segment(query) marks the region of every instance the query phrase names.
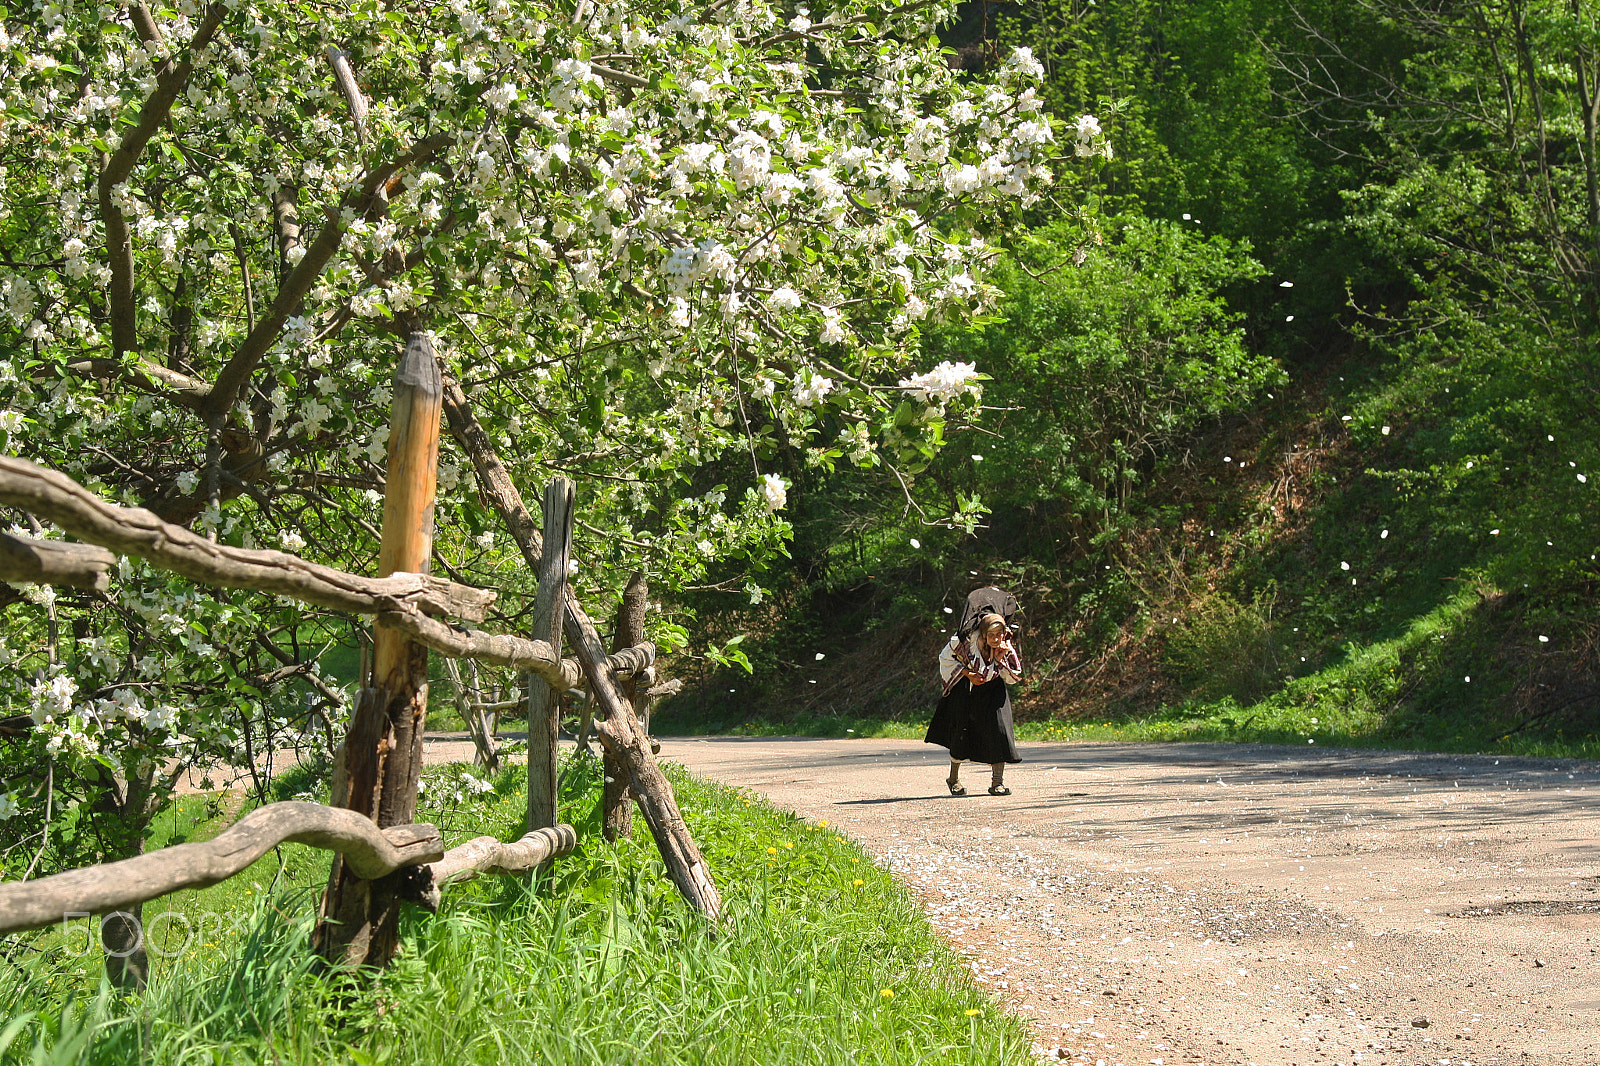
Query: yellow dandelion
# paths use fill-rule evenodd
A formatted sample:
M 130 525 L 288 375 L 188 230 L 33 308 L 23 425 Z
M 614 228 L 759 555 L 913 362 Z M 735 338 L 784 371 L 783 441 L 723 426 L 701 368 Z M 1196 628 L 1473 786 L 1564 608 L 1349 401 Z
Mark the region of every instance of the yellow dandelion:
M 881 997 L 888 999 L 892 999 L 895 994 L 892 988 L 883 988 L 880 993 Z
M 785 842 L 784 847 L 791 850 L 793 849 L 794 845 L 792 842 Z
M 777 848 L 769 846 L 766 849 L 767 854 L 773 855 L 777 854 Z
M 978 1015 L 982 1012 L 978 1009 L 969 1009 L 964 1012 L 967 1017 L 973 1017 Z
M 852 882 L 853 885 L 858 886 L 862 885 L 864 882 L 862 879 L 858 878 Z
M 826 828 L 829 824 L 828 820 L 821 820 L 819 823 L 819 828 Z

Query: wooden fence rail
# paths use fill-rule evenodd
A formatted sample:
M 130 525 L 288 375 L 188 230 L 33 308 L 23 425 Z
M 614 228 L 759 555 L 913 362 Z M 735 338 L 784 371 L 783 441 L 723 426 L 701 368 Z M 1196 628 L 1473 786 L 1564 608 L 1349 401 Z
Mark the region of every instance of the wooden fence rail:
M 398 573 L 382 578 L 369 578 L 341 571 L 274 550 L 245 549 L 210 541 L 184 527 L 163 521 L 147 509 L 114 506 L 64 474 L 15 457 L 0 457 L 0 504 L 23 508 L 87 543 L 146 559 L 155 565 L 203 583 L 229 588 L 251 589 L 280 594 L 323 607 L 358 614 L 421 611 L 481 622 L 498 595 L 494 590 L 477 588 L 419 573 Z
M 179 890 L 209 886 L 235 876 L 280 843 L 296 842 L 345 854 L 346 861 L 376 878 L 403 866 L 435 862 L 445 855 L 438 828 L 424 823 L 382 829 L 358 813 L 303 801 L 288 801 L 267 805 L 251 813 L 210 841 L 181 844 L 117 862 L 77 869 L 32 881 L 0 883 L 0 933 L 35 928 L 61 921 L 64 914 L 100 914 L 123 909 Z
M 436 614 L 480 622 L 499 594 L 493 590 L 478 588 L 424 574 L 398 573 L 382 578 L 369 578 L 313 563 L 285 552 L 242 548 L 211 542 L 183 527 L 162 521 L 148 510 L 111 505 L 66 475 L 17 458 L 0 456 L 0 504 L 22 507 L 88 543 L 83 545 L 0 535 L 0 581 L 39 582 L 104 586 L 104 571 L 114 560 L 93 546 L 140 557 L 162 568 L 214 586 L 271 592 L 335 610 L 376 615 L 379 622 L 450 658 L 469 658 L 535 672 L 561 691 L 579 684 L 584 672 L 578 661 L 560 658 L 548 642 L 454 626 L 430 616 Z M 624 650 L 613 669 L 632 674 L 654 663 L 655 648 L 645 645 Z
M 531 869 L 550 858 L 570 854 L 578 843 L 575 829 L 565 824 L 533 832 L 510 844 L 482 836 L 445 851 L 437 827 L 422 823 L 379 829 L 371 819 L 351 810 L 302 801 L 286 801 L 262 806 L 208 842 L 180 844 L 125 860 L 77 869 L 32 881 L 0 883 L 0 934 L 46 927 L 70 918 L 125 911 L 147 901 L 184 889 L 208 887 L 239 874 L 274 847 L 290 841 L 340 853 L 358 876 L 374 879 L 410 865 L 420 868 L 411 890 L 415 902 L 436 911 L 441 886 L 486 874 L 511 874 Z

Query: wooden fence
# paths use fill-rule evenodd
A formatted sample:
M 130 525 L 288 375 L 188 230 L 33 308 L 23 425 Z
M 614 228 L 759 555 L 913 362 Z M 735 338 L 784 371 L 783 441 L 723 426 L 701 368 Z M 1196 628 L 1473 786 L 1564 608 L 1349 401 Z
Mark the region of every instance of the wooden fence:
M 331 806 L 300 802 L 270 804 L 248 815 L 216 838 L 26 882 L 0 884 L 0 933 L 49 925 L 64 916 L 123 912 L 178 889 L 210 885 L 237 874 L 278 843 L 294 840 L 336 853 L 314 946 L 333 963 L 349 966 L 387 964 L 396 944 L 398 903 L 436 907 L 442 885 L 487 873 L 514 874 L 571 851 L 577 839 L 571 826 L 555 824 L 555 738 L 559 695 L 580 684 L 587 686 L 613 787 L 604 797 L 606 833 L 627 832 L 627 816 L 636 801 L 672 877 L 689 904 L 712 919 L 721 916 L 721 898 L 657 763 L 638 714 L 653 693 L 655 648 L 642 640 L 643 583 L 630 588 L 616 632 L 625 645 L 609 654 L 567 580 L 573 518 L 572 482 L 557 478 L 545 494 L 543 530 L 538 529 L 460 387 L 442 378 L 427 333 L 413 332 L 395 378 L 379 577 L 354 575 L 273 550 L 247 549 L 216 543 L 143 509 L 113 506 L 66 475 L 17 458 L 0 457 L 0 504 L 24 509 L 85 543 L 76 544 L 0 534 L 0 580 L 62 584 L 105 591 L 108 567 L 121 553 L 214 587 L 267 591 L 331 609 L 375 617 L 377 648 L 335 768 Z M 426 700 L 426 655 L 429 650 L 447 657 L 474 659 L 524 671 L 529 722 L 529 833 L 510 844 L 484 836 L 445 852 L 435 826 L 414 823 Z M 429 556 L 441 412 L 474 466 L 482 495 L 498 510 L 538 582 L 531 636 L 485 633 L 465 624 L 483 621 L 497 593 L 424 574 Z M 560 655 L 563 632 L 573 656 Z

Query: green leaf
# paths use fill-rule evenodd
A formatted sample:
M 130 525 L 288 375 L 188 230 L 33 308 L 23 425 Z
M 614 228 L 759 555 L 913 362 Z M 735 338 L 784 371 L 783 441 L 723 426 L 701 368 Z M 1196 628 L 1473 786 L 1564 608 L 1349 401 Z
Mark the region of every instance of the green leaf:
M 0 1055 L 4 1053 L 9 1046 L 32 1020 L 36 1016 L 35 1012 L 28 1012 L 12 1018 L 0 1033 Z

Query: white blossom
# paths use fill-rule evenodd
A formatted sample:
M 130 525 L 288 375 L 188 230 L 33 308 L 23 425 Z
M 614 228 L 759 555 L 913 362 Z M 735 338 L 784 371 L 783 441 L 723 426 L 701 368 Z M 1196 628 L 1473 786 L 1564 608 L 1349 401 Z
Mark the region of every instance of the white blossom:
M 947 403 L 977 390 L 979 375 L 974 364 L 943 361 L 928 372 L 913 375 L 899 382 L 899 387 L 911 395 L 929 404 L 940 404 Z
M 817 373 L 809 369 L 803 370 L 800 379 L 796 382 L 793 394 L 795 404 L 800 407 L 810 407 L 822 401 L 834 388 L 834 381 L 826 376 Z
M 763 480 L 761 491 L 768 510 L 774 512 L 781 510 L 787 503 L 787 485 L 782 478 L 774 474 L 766 474 Z

